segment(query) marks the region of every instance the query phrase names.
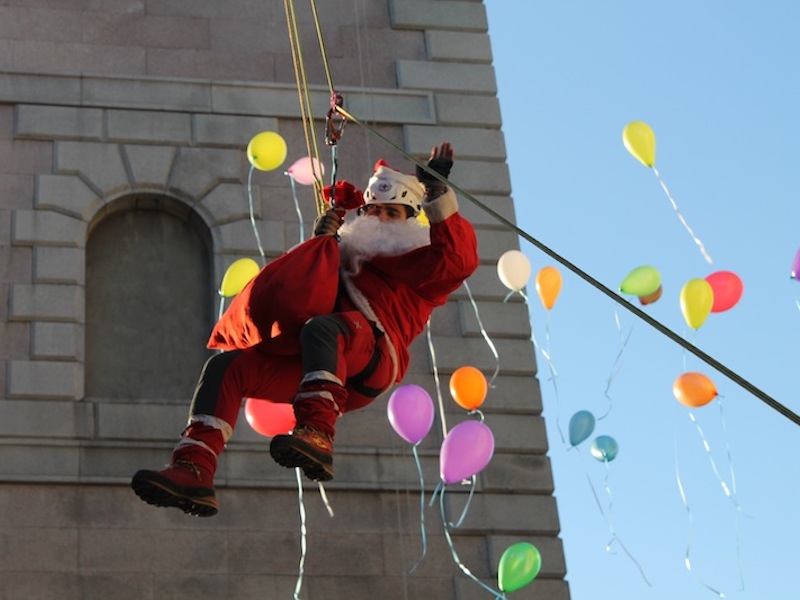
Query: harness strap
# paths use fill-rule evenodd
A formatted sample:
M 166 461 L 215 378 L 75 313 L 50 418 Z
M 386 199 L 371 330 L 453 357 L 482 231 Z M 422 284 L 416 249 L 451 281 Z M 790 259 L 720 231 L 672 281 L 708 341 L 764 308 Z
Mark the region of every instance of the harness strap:
M 376 371 L 380 358 L 380 354 L 377 347 L 377 342 L 386 334 L 373 323 L 372 328 L 376 343 L 376 347 L 367 365 L 357 374 L 347 378 L 347 385 L 352 388 L 360 394 L 370 398 L 374 398 L 380 395 L 383 391 L 383 389 L 369 387 L 362 384 Z

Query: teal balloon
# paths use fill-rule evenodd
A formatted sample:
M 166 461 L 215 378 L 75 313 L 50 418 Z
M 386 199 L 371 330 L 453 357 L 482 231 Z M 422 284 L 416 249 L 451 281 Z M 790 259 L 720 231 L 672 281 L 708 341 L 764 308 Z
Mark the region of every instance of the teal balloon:
M 661 276 L 658 270 L 651 266 L 640 266 L 633 270 L 625 277 L 620 285 L 619 289 L 623 294 L 637 296 L 646 296 L 655 292 L 661 284 Z
M 617 441 L 613 437 L 606 435 L 600 435 L 594 439 L 590 447 L 590 452 L 593 458 L 601 462 L 611 462 L 616 458 L 619 449 Z
M 498 567 L 498 585 L 501 591 L 506 592 L 516 591 L 532 582 L 538 574 L 541 568 L 541 556 L 539 550 L 531 544 L 526 542 L 519 542 L 508 547 L 501 557 Z
M 577 446 L 591 435 L 595 427 L 595 417 L 590 411 L 582 410 L 575 413 L 570 420 L 569 425 L 569 441 L 572 446 Z

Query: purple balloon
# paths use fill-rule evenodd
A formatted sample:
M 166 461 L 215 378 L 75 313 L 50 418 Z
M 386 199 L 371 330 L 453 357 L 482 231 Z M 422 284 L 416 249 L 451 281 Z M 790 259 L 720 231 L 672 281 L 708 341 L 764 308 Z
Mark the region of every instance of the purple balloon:
M 403 439 L 412 444 L 417 444 L 427 435 L 432 425 L 434 417 L 434 407 L 432 399 L 425 389 L 417 385 L 409 384 L 398 387 L 390 396 L 387 408 L 389 421 L 393 428 Z
M 488 426 L 479 421 L 465 421 L 452 428 L 445 438 L 441 448 L 440 457 L 440 475 L 444 483 L 455 483 L 471 477 L 482 470 L 491 460 L 494 450 L 494 437 Z
M 792 263 L 791 270 L 791 278 L 800 279 L 800 249 L 798 249 Z

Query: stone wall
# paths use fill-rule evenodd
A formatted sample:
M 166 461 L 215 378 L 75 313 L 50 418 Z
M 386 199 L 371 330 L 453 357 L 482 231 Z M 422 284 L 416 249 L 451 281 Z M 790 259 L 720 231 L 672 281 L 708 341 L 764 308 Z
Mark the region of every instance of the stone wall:
M 7 301 L 0 304 L 0 533 L 7 551 L 0 570 L 2 598 L 265 598 L 290 597 L 297 583 L 301 541 L 298 490 L 294 474 L 271 463 L 266 442 L 242 421 L 221 460 L 217 481 L 221 513 L 212 519 L 197 520 L 139 502 L 127 485 L 134 470 L 162 465 L 185 421 L 188 404 L 155 397 L 112 401 L 85 395 L 86 245 L 93 226 L 111 212 L 134 207 L 139 198 L 161 196 L 206 227 L 212 247 L 212 279 L 218 282 L 233 259 L 256 256 L 245 191 L 249 167 L 243 148 L 258 130 L 280 131 L 296 159 L 306 151 L 282 3 L 247 0 L 88 0 L 76 3 L 11 1 L 0 5 L 0 292 Z M 330 70 L 350 112 L 374 131 L 348 124 L 338 150 L 340 178 L 361 181 L 379 157 L 397 166 L 408 163 L 400 151 L 421 159 L 441 140 L 451 140 L 458 156 L 451 178 L 464 190 L 513 222 L 514 214 L 485 11 L 479 0 L 340 0 L 319 4 Z M 431 319 L 433 358 L 425 335 L 416 341 L 407 382 L 423 385 L 436 398 L 437 372 L 449 427 L 467 417 L 448 397 L 447 376 L 466 363 L 492 374 L 497 364 L 482 334 L 485 330 L 496 347 L 502 369 L 483 409 L 498 444 L 491 462 L 481 475 L 464 524 L 452 533 L 460 559 L 479 578 L 494 586 L 499 556 L 510 543 L 530 540 L 543 552 L 543 570 L 537 580 L 514 597 L 563 600 L 569 597 L 527 309 L 520 301 L 503 302 L 506 292 L 496 277 L 495 262 L 504 251 L 518 247 L 517 237 L 464 197 L 461 208 L 478 229 L 482 267 Z M 316 486 L 305 484 L 304 505 L 308 513 L 308 550 L 301 598 L 483 598 L 488 594 L 458 569 L 447 546 L 436 505 L 425 509 L 427 555 L 415 573 L 407 573 L 421 552 L 419 482 L 411 450 L 390 429 L 384 398 L 342 420 L 337 433 L 336 479 L 324 487 L 336 516 L 329 518 Z M 255 211 L 267 257 L 275 257 L 298 241 L 298 225 L 287 176 L 276 171 L 253 176 Z M 307 3 L 295 6 L 308 60 L 306 74 L 319 132 L 330 97 Z M 419 449 L 428 495 L 438 478 L 438 451 L 444 431 L 439 419 Z M 463 509 L 469 488 L 448 485 L 446 504 L 451 519 Z M 313 201 L 301 191 L 307 230 L 313 218 Z M 217 301 L 213 287 L 206 301 Z

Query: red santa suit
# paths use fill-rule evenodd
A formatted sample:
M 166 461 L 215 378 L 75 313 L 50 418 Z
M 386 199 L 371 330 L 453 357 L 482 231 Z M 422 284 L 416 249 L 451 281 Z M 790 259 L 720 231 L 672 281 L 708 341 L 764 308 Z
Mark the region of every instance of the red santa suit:
M 187 459 L 215 471 L 217 457 L 232 434 L 237 421 L 242 399 L 247 397 L 294 404 L 298 426 L 308 426 L 333 438 L 336 419 L 342 414 L 365 406 L 405 376 L 409 362 L 408 346 L 424 328 L 434 308 L 445 303 L 448 297 L 478 266 L 477 242 L 473 226 L 459 214 L 455 193 L 448 189 L 443 195 L 422 204 L 430 225 L 430 243 L 395 256 L 372 256 L 354 273 L 342 267 L 338 277 L 307 278 L 306 294 L 317 294 L 322 286 L 338 285 L 333 313 L 308 320 L 301 333 L 301 346 L 305 335 L 307 348 L 329 345 L 324 367 L 313 364 L 317 359 L 284 351 L 273 352 L 268 338 L 250 347 L 215 355 L 205 365 L 192 402 L 189 424 L 173 455 L 188 454 Z M 330 327 L 338 327 L 340 335 L 330 336 Z M 324 335 L 315 337 L 321 328 Z

